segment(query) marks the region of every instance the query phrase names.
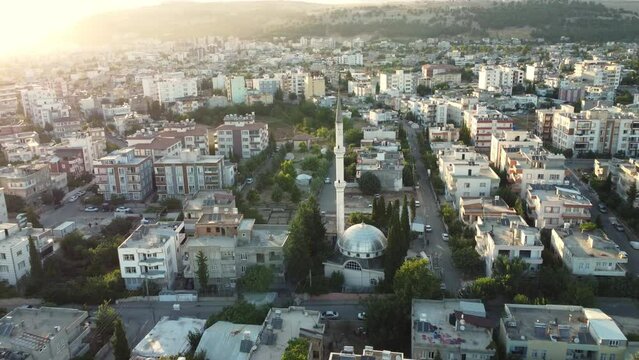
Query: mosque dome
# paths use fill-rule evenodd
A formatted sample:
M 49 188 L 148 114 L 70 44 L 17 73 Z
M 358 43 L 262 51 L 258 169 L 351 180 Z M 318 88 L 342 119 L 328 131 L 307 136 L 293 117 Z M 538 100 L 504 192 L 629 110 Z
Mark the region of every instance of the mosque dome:
M 374 226 L 362 223 L 360 224 L 356 224 L 349 227 L 338 242 L 338 246 L 342 254 L 348 257 L 357 258 L 375 258 L 382 255 L 387 246 L 387 240 L 384 234 L 379 229 Z

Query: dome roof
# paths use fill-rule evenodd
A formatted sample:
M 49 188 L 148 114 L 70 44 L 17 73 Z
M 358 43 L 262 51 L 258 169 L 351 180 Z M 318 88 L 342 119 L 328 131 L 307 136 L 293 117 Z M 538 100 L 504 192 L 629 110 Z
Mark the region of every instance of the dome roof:
M 362 223 L 353 225 L 346 230 L 338 243 L 341 254 L 351 257 L 373 258 L 381 255 L 387 246 L 387 240 L 384 234 L 379 229 L 374 226 Z

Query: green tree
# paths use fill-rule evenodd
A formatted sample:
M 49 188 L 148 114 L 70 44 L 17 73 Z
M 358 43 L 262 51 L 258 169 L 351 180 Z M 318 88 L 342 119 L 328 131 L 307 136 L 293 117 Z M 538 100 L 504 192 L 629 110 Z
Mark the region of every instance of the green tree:
M 281 358 L 283 360 L 307 360 L 308 356 L 309 342 L 309 338 L 294 338 L 289 341 L 285 350 Z
M 282 189 L 278 186 L 276 186 L 272 189 L 271 196 L 271 200 L 277 203 L 281 202 L 282 201 L 283 193 Z
M 373 221 L 369 215 L 359 212 L 353 212 L 349 214 L 348 219 L 348 223 L 352 225 L 357 224 L 363 223 L 368 224 L 373 224 Z
M 96 312 L 96 333 L 103 338 L 110 338 L 114 331 L 114 322 L 118 319 L 118 315 L 116 311 L 112 308 L 106 300 L 101 304 L 100 304 Z
M 258 203 L 260 200 L 260 196 L 258 192 L 254 189 L 249 190 L 249 191 L 247 195 L 247 201 L 248 199 L 249 203 L 254 204 Z
M 581 224 L 580 223 L 579 227 L 582 232 L 587 232 L 595 230 L 597 228 L 597 224 L 596 224 L 592 222 L 585 222 Z
M 439 281 L 428 268 L 428 260 L 424 259 L 409 259 L 404 262 L 397 271 L 393 283 L 393 290 L 399 300 L 405 304 L 410 304 L 413 299 L 434 299 L 439 293 Z
M 493 265 L 493 276 L 499 285 L 503 288 L 505 293 L 510 297 L 519 292 L 520 292 L 521 284 L 528 267 L 526 263 L 523 259 L 519 258 L 510 259 L 505 256 L 498 256 Z
M 293 186 L 290 192 L 290 198 L 291 202 L 296 204 L 300 202 L 302 194 L 301 191 L 297 185 L 293 185 Z
M 112 341 L 113 352 L 115 360 L 129 360 L 131 355 L 125 331 L 121 319 L 116 319 L 114 326 L 114 337 Z
M 30 271 L 31 279 L 35 281 L 35 283 L 40 284 L 43 280 L 43 271 L 42 262 L 41 258 L 40 253 L 36 247 L 33 237 L 29 236 L 28 238 L 29 244 L 29 256 L 31 269 Z
M 633 182 L 630 186 L 627 192 L 627 203 L 632 207 L 637 196 L 637 188 L 635 182 Z
M 319 275 L 322 271 L 323 263 L 330 253 L 330 248 L 325 239 L 326 231 L 323 223 L 318 204 L 315 198 L 312 196 L 300 204 L 296 213 L 289 227 L 289 236 L 284 248 L 287 277 L 291 280 L 298 282 L 302 280 L 312 272 Z
M 470 130 L 464 123 L 461 128 L 459 134 L 459 141 L 468 146 L 472 146 L 472 140 Z
M 242 324 L 250 324 L 257 325 L 262 324 L 270 308 L 270 304 L 258 307 L 243 300 L 238 300 L 232 305 L 225 307 L 218 313 L 212 314 L 207 320 L 205 327 L 206 329 L 218 321 L 225 321 Z
M 180 199 L 171 197 L 163 200 L 162 200 L 160 204 L 168 210 L 182 210 L 182 202 Z
M 351 145 L 359 146 L 361 141 L 363 138 L 363 131 L 359 129 L 354 128 L 347 130 L 344 134 L 344 138 L 345 146 Z
M 406 251 L 407 251 L 410 246 L 410 236 L 411 232 L 410 225 L 410 220 L 408 208 L 408 204 L 406 195 L 404 195 L 403 200 L 401 211 L 400 223 L 402 230 L 402 235 L 403 245 Z
M 416 216 L 416 201 L 414 197 L 412 197 L 410 203 L 411 221 L 415 221 L 414 220 Z
M 360 190 L 366 195 L 372 195 L 381 192 L 381 183 L 379 179 L 376 175 L 371 172 L 362 173 L 358 182 Z
M 244 291 L 251 292 L 265 292 L 269 290 L 272 284 L 274 279 L 274 275 L 273 270 L 269 267 L 262 265 L 255 265 L 247 268 L 243 276 L 239 280 L 239 284 Z
M 200 287 L 200 291 L 205 294 L 208 290 L 209 274 L 208 263 L 208 259 L 202 251 L 198 251 L 196 257 L 196 271 L 195 273 L 198 280 Z
M 28 207 L 30 208 L 27 208 L 25 213 L 26 213 L 27 222 L 29 222 L 34 226 L 32 227 L 41 228 L 43 227 L 41 223 L 40 224 L 39 216 L 36 212 L 32 207 Z
M 410 306 L 407 306 L 394 295 L 384 296 L 373 296 L 364 301 L 365 310 L 367 315 L 365 322 L 365 326 L 367 330 L 367 343 L 372 345 L 376 348 L 385 349 L 408 349 L 410 346 L 411 331 Z
M 424 96 L 431 95 L 432 93 L 432 89 L 422 84 L 421 84 L 417 86 L 416 91 L 417 95 L 422 97 Z

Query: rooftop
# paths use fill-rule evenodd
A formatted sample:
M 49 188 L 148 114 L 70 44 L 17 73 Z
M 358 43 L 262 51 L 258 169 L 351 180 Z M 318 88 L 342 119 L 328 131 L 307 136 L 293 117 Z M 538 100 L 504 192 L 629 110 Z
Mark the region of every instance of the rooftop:
M 251 355 L 251 360 L 263 360 L 280 359 L 287 346 L 288 341 L 301 335 L 311 338 L 316 338 L 321 339 L 325 330 L 325 325 L 320 322 L 320 315 L 319 311 L 311 310 L 307 310 L 302 307 L 292 307 L 286 308 L 271 308 L 265 320 L 260 336 L 260 344 L 256 351 Z
M 483 233 L 489 233 L 496 246 L 538 246 L 543 247 L 540 238 L 538 229 L 528 226 L 523 218 L 518 215 L 506 215 L 499 218 L 492 218 L 484 219 L 476 224 L 477 229 Z M 523 241 L 522 237 L 529 241 L 527 242 Z
M 201 332 L 204 328 L 206 320 L 182 317 L 176 320 L 170 320 L 169 317 L 163 317 L 139 343 L 135 347 L 132 351 L 133 359 L 137 356 L 142 357 L 157 357 L 178 355 L 189 351 L 189 343 L 186 337 L 190 331 L 197 331 Z
M 74 309 L 45 307 L 37 308 L 25 308 L 21 307 L 13 310 L 0 319 L 0 342 L 4 342 L 15 345 L 24 349 L 39 350 L 47 346 L 48 340 L 59 331 L 72 331 L 83 325 L 88 316 L 87 312 Z
M 543 340 L 555 342 L 568 342 L 584 344 L 598 344 L 597 339 L 618 340 L 627 340 L 613 320 L 600 310 L 568 305 L 533 305 L 505 304 L 505 314 L 502 318 L 508 337 L 515 340 Z
M 212 210 L 216 207 L 224 207 L 235 208 L 235 198 L 231 192 L 223 190 L 200 190 L 193 196 L 185 200 L 184 211 L 198 211 L 203 210 L 206 206 Z
M 565 205 L 571 205 L 592 206 L 591 202 L 585 197 L 574 187 L 567 185 L 558 186 L 560 185 L 538 184 L 529 184 L 529 190 L 532 195 L 538 197 L 541 202 L 552 201 L 558 202 L 559 201 L 564 202 Z
M 244 215 L 239 213 L 237 208 L 223 208 L 221 212 L 206 213 L 201 216 L 198 220 L 197 224 L 201 225 L 228 224 L 239 224 Z
M 156 224 L 142 224 L 136 228 L 133 232 L 118 248 L 140 248 L 149 249 L 161 247 L 170 239 L 179 235 L 176 230 L 179 226 L 172 223 L 158 223 Z
M 560 237 L 563 242 L 565 247 L 569 250 L 573 257 L 592 257 L 605 258 L 622 260 L 620 253 L 619 247 L 616 243 L 609 239 L 606 233 L 598 229 L 587 232 L 583 232 L 576 230 L 562 228 L 558 228 L 553 230 Z M 627 258 L 623 259 L 627 263 Z
M 516 214 L 516 212 L 513 208 L 509 207 L 505 201 L 497 196 L 493 197 L 462 197 L 460 200 L 460 207 L 463 206 L 465 213 L 475 213 L 480 212 L 484 215 L 488 215 L 489 218 L 491 214 L 500 214 L 505 213 Z M 482 218 L 486 218 L 486 216 L 482 216 Z
M 455 299 L 431 300 L 413 299 L 412 307 L 413 335 L 413 346 L 426 345 L 452 346 L 475 351 L 495 352 L 488 347 L 492 340 L 491 330 L 495 325 L 493 321 L 486 317 L 485 309 L 480 300 L 461 300 Z
M 376 350 L 371 346 L 365 346 L 365 347 L 361 354 L 354 354 L 354 350 L 352 346 L 345 346 L 341 352 L 332 352 L 329 356 L 329 360 L 411 360 L 404 357 L 404 354 L 400 352 L 396 352 L 385 350 Z
M 263 326 L 258 325 L 236 324 L 224 321 L 218 321 L 204 331 L 199 344 L 196 350 L 196 353 L 203 351 L 208 355 L 210 359 L 239 360 L 249 360 L 251 353 L 256 350 L 255 345 Z
M 288 238 L 289 232 L 288 225 L 277 225 L 259 224 L 255 224 L 252 231 L 251 238 L 250 246 L 278 246 L 282 247 Z

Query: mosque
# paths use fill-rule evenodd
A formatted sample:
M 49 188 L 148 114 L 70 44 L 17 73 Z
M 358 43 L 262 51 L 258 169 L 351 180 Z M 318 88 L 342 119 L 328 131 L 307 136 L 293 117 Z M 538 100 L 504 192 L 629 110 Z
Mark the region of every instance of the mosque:
M 345 150 L 343 142 L 343 124 L 340 100 L 338 95 L 335 125 L 336 143 L 334 150 L 336 169 L 336 178 L 334 183 L 336 191 L 336 220 L 337 250 L 335 254 L 324 263 L 324 275 L 329 278 L 333 272 L 341 272 L 344 276 L 344 287 L 346 291 L 356 292 L 361 291 L 369 291 L 384 279 L 382 256 L 388 244 L 384 233 L 374 226 L 366 224 L 354 224 L 345 230 L 344 192 L 346 185 L 344 178 L 344 162 Z

